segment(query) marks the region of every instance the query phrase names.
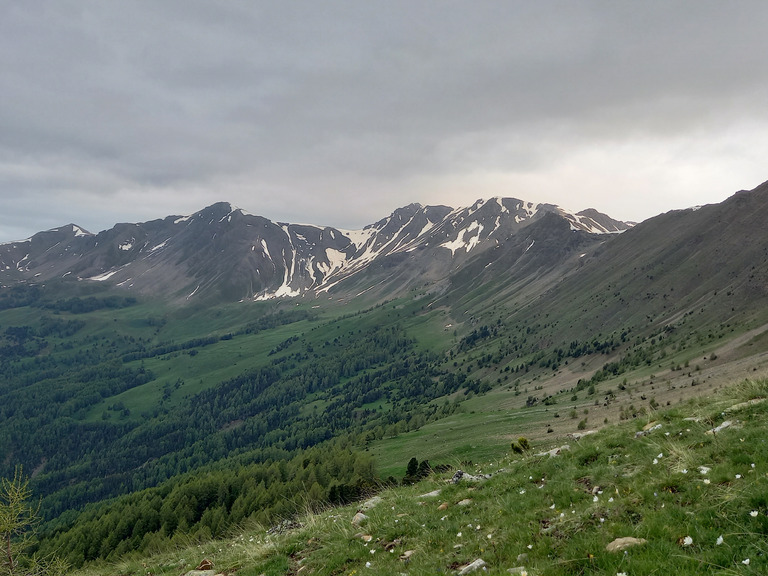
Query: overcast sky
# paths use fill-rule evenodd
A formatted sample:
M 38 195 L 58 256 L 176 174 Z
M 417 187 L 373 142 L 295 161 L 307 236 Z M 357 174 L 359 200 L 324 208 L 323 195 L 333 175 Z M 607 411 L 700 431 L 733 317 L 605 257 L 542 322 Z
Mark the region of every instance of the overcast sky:
M 202 1 L 192 0 L 78 1 L 0 0 L 0 240 L 14 240 L 72 221 L 96 233 L 115 224 L 191 213 L 220 200 L 275 220 L 360 228 L 411 202 L 465 206 L 482 197 L 505 196 L 558 204 L 575 211 L 591 206 L 620 219 L 638 221 L 668 210 L 721 201 L 740 189 L 750 189 L 768 179 L 768 1 L 556 1 L 448 0 Z

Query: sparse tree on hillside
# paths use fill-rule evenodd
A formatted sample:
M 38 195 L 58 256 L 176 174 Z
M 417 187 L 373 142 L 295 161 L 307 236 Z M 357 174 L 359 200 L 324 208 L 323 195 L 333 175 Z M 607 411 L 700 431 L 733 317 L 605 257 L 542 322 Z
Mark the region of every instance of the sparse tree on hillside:
M 0 536 L 2 540 L 2 557 L 0 561 L 0 576 L 50 576 L 64 574 L 67 567 L 56 558 L 41 558 L 35 555 L 29 557 L 25 553 L 31 543 L 35 528 L 39 522 L 38 507 L 30 503 L 31 492 L 28 479 L 24 478 L 20 468 L 15 471 L 12 481 L 4 477 L 0 491 Z

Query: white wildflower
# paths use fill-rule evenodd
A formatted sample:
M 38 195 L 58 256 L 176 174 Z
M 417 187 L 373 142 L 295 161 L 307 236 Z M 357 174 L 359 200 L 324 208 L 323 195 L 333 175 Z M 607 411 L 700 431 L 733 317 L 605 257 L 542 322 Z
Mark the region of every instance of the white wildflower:
M 371 562 L 367 561 L 369 562 L 366 562 L 365 566 L 366 568 L 370 568 L 372 566 Z
M 758 512 L 757 510 L 754 510 L 750 512 L 750 516 L 753 517 L 757 517 L 759 513 Z
M 718 546 L 723 544 L 723 536 L 721 535 L 717 538 L 716 543 L 717 547 Z
M 703 482 L 706 485 L 710 484 L 712 482 L 708 479 L 704 479 Z
M 735 477 L 737 479 L 741 479 L 741 474 L 736 474 Z
M 741 563 L 745 565 L 749 565 L 750 563 L 750 559 L 748 558 L 747 557 L 744 561 L 743 559 Z
M 529 550 L 533 548 L 533 545 L 529 544 L 528 546 L 527 544 L 527 547 Z
M 458 532 L 456 536 L 458 537 L 462 537 L 462 532 Z
M 683 540 L 682 545 L 686 547 L 690 546 L 693 544 L 693 540 L 692 537 L 688 536 L 685 536 Z
M 654 458 L 653 462 L 651 462 L 655 465 L 658 464 L 658 459 Z
M 520 490 L 519 494 L 522 495 L 526 493 L 527 492 L 523 489 L 521 490 Z
M 593 498 L 593 502 L 595 502 L 595 503 L 599 501 L 599 499 L 597 495 L 596 494 Z

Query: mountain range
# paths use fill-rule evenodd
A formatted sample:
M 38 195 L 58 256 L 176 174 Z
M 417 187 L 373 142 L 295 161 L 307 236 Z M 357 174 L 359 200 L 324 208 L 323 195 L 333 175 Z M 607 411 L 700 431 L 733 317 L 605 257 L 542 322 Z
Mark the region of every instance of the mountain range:
M 358 231 L 271 221 L 220 202 L 193 214 L 113 227 L 94 235 L 73 223 L 0 246 L 0 476 L 12 476 L 18 465 L 31 472 L 33 489 L 41 496 L 49 550 L 63 550 L 74 565 L 177 541 L 173 538 L 217 536 L 248 517 L 265 523 L 292 515 L 309 498 L 318 503 L 346 501 L 385 477 L 401 477 L 408 459 L 447 461 L 496 457 L 522 434 L 540 446 L 584 428 L 643 416 L 745 378 L 768 377 L 768 187 L 767 183 L 716 204 L 668 212 L 637 224 L 619 222 L 590 209 L 574 214 L 557 207 L 509 198 L 482 199 L 467 208 L 409 205 Z M 374 457 L 379 477 L 364 459 Z M 135 510 L 135 523 L 119 510 Z
M 575 214 L 550 204 L 537 204 L 512 198 L 492 198 L 460 209 L 412 204 L 398 209 L 388 216 L 355 232 L 312 225 L 281 223 L 250 214 L 223 201 L 186 216 L 172 216 L 144 223 L 120 224 L 95 235 L 74 224 L 38 233 L 27 240 L 0 245 L 0 282 L 6 286 L 19 282 L 83 281 L 103 282 L 143 294 L 162 295 L 183 302 L 213 297 L 228 300 L 260 300 L 290 296 L 316 296 L 353 285 L 365 290 L 382 282 L 398 293 L 416 283 L 441 281 L 480 254 L 495 252 L 515 237 L 528 238 L 527 229 L 540 221 L 549 226 L 562 226 L 586 239 L 624 231 L 633 226 L 590 209 Z

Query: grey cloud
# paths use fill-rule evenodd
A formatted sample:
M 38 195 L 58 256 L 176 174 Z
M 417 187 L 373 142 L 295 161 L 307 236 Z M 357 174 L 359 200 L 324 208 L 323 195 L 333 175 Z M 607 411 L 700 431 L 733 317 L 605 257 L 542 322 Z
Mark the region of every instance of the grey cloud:
M 452 1 L 221 3 L 194 0 L 133 3 L 66 1 L 4 3 L 0 33 L 0 199 L 20 194 L 70 198 L 71 212 L 83 211 L 97 228 L 151 213 L 153 198 L 163 198 L 157 209 L 198 209 L 190 203 L 227 199 L 270 217 L 306 221 L 315 217 L 340 226 L 363 225 L 382 215 L 373 211 L 440 196 L 441 191 L 423 187 L 488 172 L 537 177 L 538 182 L 584 151 L 644 140 L 662 149 L 681 138 L 719 138 L 740 123 L 768 124 L 768 78 L 762 74 L 768 6 L 759 1 L 639 3 L 597 2 L 460 2 Z M 6 207 L 0 223 L 22 229 L 23 217 Z M 488 193 L 468 187 L 466 203 Z

